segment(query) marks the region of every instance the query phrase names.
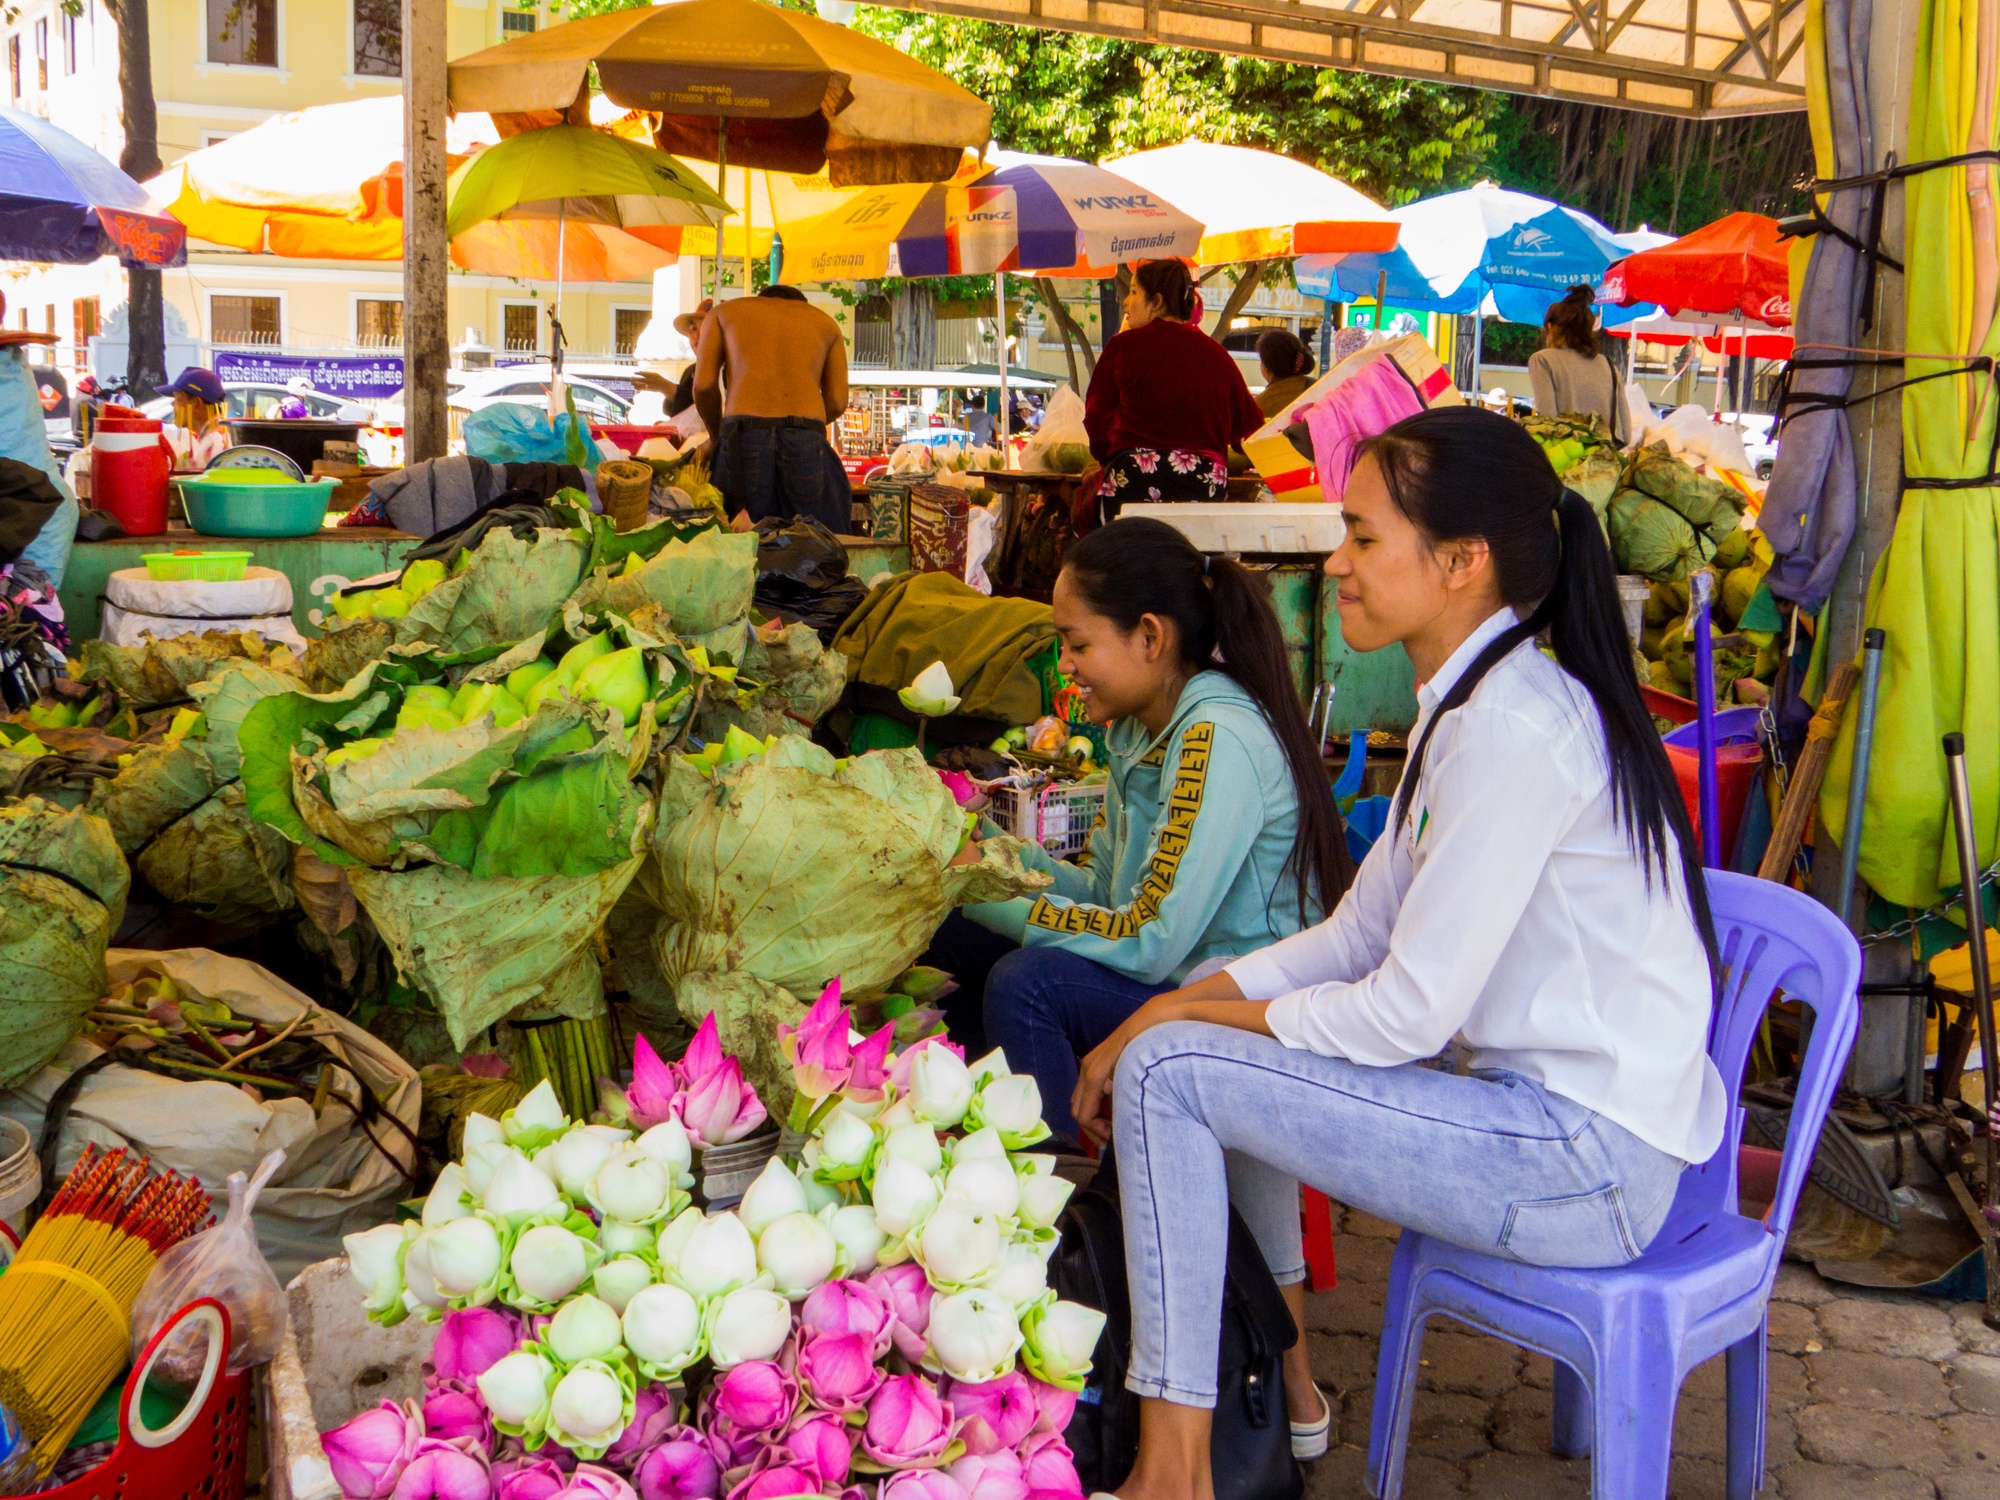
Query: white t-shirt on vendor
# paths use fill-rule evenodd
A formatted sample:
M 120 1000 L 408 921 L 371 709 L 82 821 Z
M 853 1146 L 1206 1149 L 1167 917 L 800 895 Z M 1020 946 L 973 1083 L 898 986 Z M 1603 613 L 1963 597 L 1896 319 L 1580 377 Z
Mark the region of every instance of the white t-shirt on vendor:
M 1227 966 L 1246 999 L 1271 1002 L 1266 1022 L 1282 1044 L 1378 1067 L 1433 1057 L 1457 1034 L 1472 1048 L 1472 1067 L 1512 1070 L 1609 1119 L 1641 1140 L 1686 1162 L 1705 1162 L 1722 1140 L 1726 1099 L 1720 1076 L 1704 1050 L 1713 1002 L 1708 962 L 1689 912 L 1678 858 L 1647 875 L 1615 817 L 1601 719 L 1586 688 L 1528 641 L 1488 671 L 1466 702 L 1444 716 L 1432 739 L 1414 802 L 1399 833 L 1386 829 L 1362 863 L 1351 889 L 1328 920 Z M 1506 609 L 1479 626 L 1422 689 L 1413 747 L 1442 699 L 1489 642 L 1517 621 Z

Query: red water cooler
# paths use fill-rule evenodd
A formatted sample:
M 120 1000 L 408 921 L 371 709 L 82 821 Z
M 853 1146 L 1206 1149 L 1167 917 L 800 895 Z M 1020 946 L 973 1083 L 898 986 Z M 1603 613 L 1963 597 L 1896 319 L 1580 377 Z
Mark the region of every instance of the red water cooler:
M 160 535 L 167 530 L 168 477 L 173 463 L 173 453 L 161 430 L 162 422 L 133 414 L 112 416 L 113 409 L 106 409 L 91 437 L 91 504 L 116 516 L 130 536 Z

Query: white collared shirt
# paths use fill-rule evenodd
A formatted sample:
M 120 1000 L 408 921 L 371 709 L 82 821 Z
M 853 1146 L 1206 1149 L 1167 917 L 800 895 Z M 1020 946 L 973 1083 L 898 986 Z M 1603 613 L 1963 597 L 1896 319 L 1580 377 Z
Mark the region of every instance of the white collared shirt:
M 1649 877 L 1614 815 L 1601 719 L 1586 689 L 1529 641 L 1514 650 L 1436 727 L 1413 804 L 1400 832 L 1387 828 L 1363 862 L 1353 886 L 1327 921 L 1230 964 L 1227 971 L 1248 1000 L 1271 1001 L 1266 1022 L 1282 1044 L 1378 1067 L 1433 1057 L 1457 1034 L 1472 1050 L 1474 1068 L 1509 1068 L 1602 1115 L 1649 1144 L 1687 1162 L 1705 1162 L 1722 1139 L 1726 1094 L 1704 1048 L 1712 1004 L 1708 965 L 1687 904 L 1678 859 Z M 1505 609 L 1482 624 L 1421 689 L 1413 748 L 1440 701 L 1489 641 L 1517 620 Z

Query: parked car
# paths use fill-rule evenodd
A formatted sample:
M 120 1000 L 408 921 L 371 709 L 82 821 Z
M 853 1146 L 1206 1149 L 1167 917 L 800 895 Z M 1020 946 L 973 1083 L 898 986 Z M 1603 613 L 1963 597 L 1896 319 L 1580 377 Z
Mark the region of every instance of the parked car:
M 469 374 L 450 394 L 448 405 L 457 412 L 468 413 L 506 402 L 546 410 L 550 378 L 545 369 L 501 368 Z M 565 383 L 574 396 L 577 412 L 587 422 L 616 424 L 625 421 L 631 401 L 604 383 L 565 376 Z
M 350 413 L 345 420 L 356 420 L 352 413 L 357 406 L 366 414 L 366 404 L 316 391 L 294 391 L 282 385 L 225 383 L 228 417 L 276 418 L 283 400 L 296 395 L 305 401 L 309 417 L 322 420 L 339 420 L 344 412 Z M 172 396 L 161 396 L 143 404 L 140 409 L 145 416 L 160 420 L 172 420 L 173 400 Z

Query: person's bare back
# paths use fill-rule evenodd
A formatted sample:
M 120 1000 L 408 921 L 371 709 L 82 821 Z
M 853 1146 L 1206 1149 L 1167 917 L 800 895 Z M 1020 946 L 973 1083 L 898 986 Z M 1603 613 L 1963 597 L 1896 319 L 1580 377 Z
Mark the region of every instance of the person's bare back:
M 838 326 L 827 314 L 799 300 L 777 296 L 761 296 L 724 302 L 708 318 L 702 332 L 694 385 L 696 406 L 711 431 L 719 431 L 723 417 L 805 418 L 820 423 L 835 421 L 849 401 L 844 343 Z

